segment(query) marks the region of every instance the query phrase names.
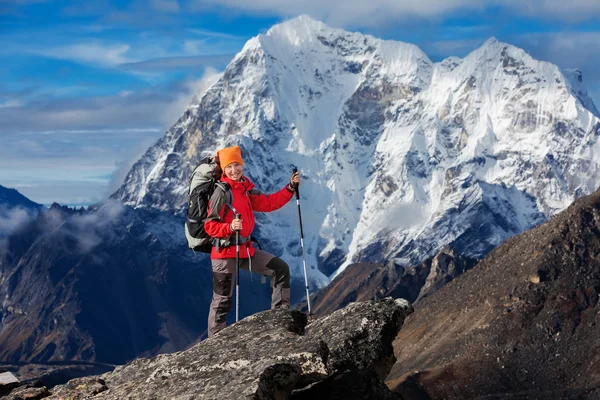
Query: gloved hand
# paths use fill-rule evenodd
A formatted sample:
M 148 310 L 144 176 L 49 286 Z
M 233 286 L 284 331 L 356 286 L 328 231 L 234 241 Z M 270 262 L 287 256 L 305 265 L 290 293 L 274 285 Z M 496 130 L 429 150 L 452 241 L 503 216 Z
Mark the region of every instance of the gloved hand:
M 300 184 L 300 173 L 298 172 L 294 172 L 291 177 L 290 180 L 289 186 L 291 190 L 295 192 L 298 188 Z

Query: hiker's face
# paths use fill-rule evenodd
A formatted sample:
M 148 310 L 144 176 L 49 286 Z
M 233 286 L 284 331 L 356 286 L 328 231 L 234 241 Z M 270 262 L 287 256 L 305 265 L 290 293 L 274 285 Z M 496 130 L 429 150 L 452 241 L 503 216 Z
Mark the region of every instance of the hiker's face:
M 225 169 L 225 175 L 230 179 L 235 181 L 239 181 L 241 179 L 243 171 L 243 165 L 236 162 L 231 162 L 233 163 L 228 164 Z

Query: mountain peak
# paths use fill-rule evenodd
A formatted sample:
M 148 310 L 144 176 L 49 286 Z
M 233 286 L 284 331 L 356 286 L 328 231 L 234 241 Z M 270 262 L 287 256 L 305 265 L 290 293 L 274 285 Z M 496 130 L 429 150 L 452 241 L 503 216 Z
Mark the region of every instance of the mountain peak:
M 29 199 L 23 195 L 15 189 L 11 188 L 7 188 L 0 185 L 0 206 L 4 206 L 10 208 L 19 206 L 31 209 L 39 209 L 43 208 L 43 205 L 34 202 Z
M 283 29 L 292 29 L 297 31 L 306 30 L 315 31 L 323 29 L 333 29 L 324 23 L 320 21 L 314 19 L 305 13 L 301 15 L 287 20 L 275 25 L 268 30 L 267 35 L 271 32 L 276 32 Z
M 471 53 L 465 58 L 472 58 L 472 57 L 488 59 L 498 59 L 506 54 L 510 54 L 512 57 L 521 58 L 526 57 L 530 59 L 532 58 L 522 49 L 511 44 L 500 41 L 495 37 L 492 36 L 487 40 L 477 49 Z
M 311 42 L 317 40 L 317 35 L 323 31 L 332 32 L 346 32 L 342 30 L 330 27 L 324 23 L 316 20 L 307 15 L 301 15 L 297 17 L 275 25 L 268 30 L 265 36 L 275 38 L 280 38 L 295 45 L 306 42 Z
M 483 47 L 494 46 L 498 44 L 505 44 L 501 42 L 494 36 L 492 36 L 484 42 L 482 46 Z

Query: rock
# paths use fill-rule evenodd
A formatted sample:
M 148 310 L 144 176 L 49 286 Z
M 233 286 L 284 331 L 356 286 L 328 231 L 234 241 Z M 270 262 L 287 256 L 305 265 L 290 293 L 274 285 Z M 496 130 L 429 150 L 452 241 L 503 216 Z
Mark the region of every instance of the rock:
M 369 370 L 354 370 L 335 375 L 313 385 L 305 389 L 301 389 L 293 392 L 289 400 L 312 400 L 317 399 L 340 400 L 402 400 L 401 396 L 390 391 L 377 374 Z
M 419 301 L 423 298 L 437 291 L 446 284 L 475 265 L 474 260 L 461 256 L 457 255 L 455 251 L 449 246 L 445 246 L 432 258 L 429 274 L 424 285 L 421 289 L 418 297 L 416 301 Z
M 58 387 L 54 390 L 52 394 L 59 399 L 80 400 L 88 399 L 100 393 L 105 392 L 108 388 L 103 379 L 96 377 L 84 377 L 82 378 L 77 378 L 70 381 L 66 384 Z
M 10 372 L 4 372 L 0 374 L 0 396 L 8 395 L 12 390 L 20 385 L 19 379 L 15 375 Z
M 275 310 L 262 312 L 246 318 L 187 350 L 172 354 L 163 354 L 150 359 L 138 359 L 101 376 L 76 379 L 55 388 L 50 399 L 82 399 L 87 398 L 111 400 L 122 399 L 244 399 L 286 399 L 295 391 L 294 398 L 305 398 L 312 393 L 333 393 L 331 398 L 348 398 L 344 393 L 357 393 L 362 398 L 396 399 L 382 381 L 389 370 L 393 356 L 391 344 L 406 316 L 413 311 L 408 301 L 388 299 L 354 304 L 307 325 L 307 316 L 296 310 Z
M 345 308 L 331 314 L 310 324 L 307 328 L 307 334 L 321 337 L 329 347 L 330 353 L 327 365 L 329 370 L 333 372 L 344 371 L 350 369 L 367 369 L 375 371 L 381 379 L 385 379 L 396 360 L 394 356 L 393 348 L 391 344 L 399 331 L 406 314 L 412 312 L 412 306 L 406 300 L 387 298 L 377 302 L 360 302 L 352 303 Z
M 0 397 L 1 400 L 36 400 L 40 399 L 47 398 L 50 394 L 49 390 L 45 387 L 36 387 L 24 386 L 18 388 L 14 390 L 8 395 Z M 75 400 L 74 398 L 69 400 Z
M 10 372 L 3 372 L 5 373 L 0 373 L 0 386 L 9 385 L 17 383 L 19 383 L 19 381 L 15 375 L 14 375 Z

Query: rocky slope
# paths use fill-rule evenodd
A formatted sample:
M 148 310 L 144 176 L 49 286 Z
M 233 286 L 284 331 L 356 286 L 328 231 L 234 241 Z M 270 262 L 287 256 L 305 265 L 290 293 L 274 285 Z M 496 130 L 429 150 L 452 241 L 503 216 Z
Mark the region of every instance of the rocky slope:
M 425 393 L 432 398 L 458 399 L 471 398 L 598 398 L 600 394 L 600 256 L 600 190 L 578 200 L 567 209 L 541 226 L 509 239 L 491 253 L 475 267 L 451 282 L 436 293 L 419 301 L 415 306 L 415 313 L 408 318 L 395 342 L 397 361 L 386 383 L 399 393 L 418 392 Z
M 385 386 L 382 380 L 388 373 L 395 359 L 391 343 L 412 308 L 405 300 L 384 299 L 376 302 L 355 303 L 324 318 L 307 323 L 307 317 L 298 311 L 281 310 L 263 312 L 247 318 L 183 352 L 162 355 L 149 359 L 140 359 L 100 376 L 77 379 L 52 389 L 51 394 L 44 388 L 38 388 L 38 398 L 59 399 L 198 399 L 293 399 L 297 400 L 318 398 L 339 399 L 401 399 Z M 15 390 L 7 399 L 18 399 L 19 390 Z
M 349 266 L 341 273 L 325 288 L 311 295 L 311 310 L 314 315 L 319 316 L 326 315 L 355 301 L 362 301 L 387 297 L 404 298 L 411 302 L 415 302 L 433 293 L 450 281 L 474 266 L 477 261 L 459 255 L 447 245 L 437 254 L 433 257 L 416 266 L 400 266 L 392 262 L 386 265 L 369 263 L 358 263 Z M 300 310 L 307 311 L 307 305 L 304 300 L 299 306 Z
M 152 208 L 180 214 L 186 202 L 185 190 L 189 174 L 200 158 L 225 145 L 239 144 L 244 150 L 247 174 L 264 192 L 279 189 L 288 179 L 293 165 L 298 165 L 304 175 L 303 194 L 308 265 L 314 267 L 310 279 L 319 287 L 354 262 L 417 265 L 449 244 L 459 253 L 478 259 L 507 238 L 530 228 L 568 206 L 575 198 L 590 193 L 600 185 L 599 151 L 600 115 L 586 92 L 581 75 L 534 59 L 522 50 L 493 38 L 463 59 L 453 57 L 435 64 L 416 46 L 332 28 L 304 16 L 277 25 L 247 42 L 219 79 L 205 94 L 199 95 L 175 125 L 133 166 L 121 188 L 112 196 L 136 208 Z M 290 259 L 296 278 L 302 276 L 295 209 L 287 206 L 277 217 L 260 217 L 261 234 L 282 257 Z

